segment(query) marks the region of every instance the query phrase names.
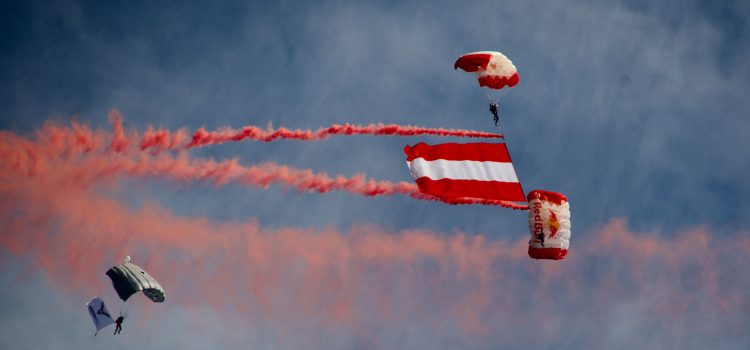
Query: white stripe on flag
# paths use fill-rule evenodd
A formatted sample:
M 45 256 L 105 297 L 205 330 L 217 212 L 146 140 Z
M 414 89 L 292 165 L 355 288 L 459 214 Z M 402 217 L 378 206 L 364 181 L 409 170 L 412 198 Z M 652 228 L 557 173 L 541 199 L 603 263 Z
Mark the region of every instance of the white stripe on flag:
M 444 179 L 465 180 L 491 181 L 506 182 L 519 182 L 513 167 L 511 163 L 472 161 L 453 161 L 438 159 L 439 160 L 428 161 L 422 158 L 417 158 L 407 163 L 415 180 L 422 177 L 427 177 L 434 180 Z

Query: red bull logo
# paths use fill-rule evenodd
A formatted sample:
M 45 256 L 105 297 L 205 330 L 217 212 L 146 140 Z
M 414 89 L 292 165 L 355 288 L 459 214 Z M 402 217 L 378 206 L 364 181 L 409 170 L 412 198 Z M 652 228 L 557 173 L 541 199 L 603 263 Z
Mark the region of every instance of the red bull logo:
M 560 224 L 557 218 L 555 213 L 551 210 L 550 209 L 550 214 L 547 222 L 548 228 L 549 226 L 550 233 L 549 237 L 552 238 L 555 236 L 560 226 Z

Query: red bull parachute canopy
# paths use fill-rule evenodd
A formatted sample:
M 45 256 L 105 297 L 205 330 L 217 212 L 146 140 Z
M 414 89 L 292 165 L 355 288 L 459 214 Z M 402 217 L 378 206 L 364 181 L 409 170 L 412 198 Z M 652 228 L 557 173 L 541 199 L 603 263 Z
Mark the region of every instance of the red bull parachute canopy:
M 571 232 L 571 227 L 569 203 L 564 195 L 556 192 L 540 190 L 534 190 L 529 193 L 527 197 L 529 205 L 528 225 L 531 237 L 529 244 L 528 252 L 529 256 L 535 259 L 548 259 L 559 260 L 564 258 L 567 254 Z
M 513 64 L 504 54 L 494 51 L 481 51 L 470 53 L 460 56 L 454 64 L 454 69 L 461 68 L 464 72 L 474 73 L 480 86 L 486 88 L 487 95 L 490 105 L 490 111 L 494 117 L 495 124 L 498 125 L 499 117 L 499 99 L 502 94 L 510 88 L 514 87 L 519 81 L 519 76 L 516 68 Z
M 516 68 L 510 60 L 502 53 L 493 51 L 481 51 L 463 55 L 454 63 L 454 69 L 460 68 L 466 72 L 475 73 L 480 86 L 495 90 L 499 90 L 505 87 L 511 88 L 519 82 L 519 77 Z

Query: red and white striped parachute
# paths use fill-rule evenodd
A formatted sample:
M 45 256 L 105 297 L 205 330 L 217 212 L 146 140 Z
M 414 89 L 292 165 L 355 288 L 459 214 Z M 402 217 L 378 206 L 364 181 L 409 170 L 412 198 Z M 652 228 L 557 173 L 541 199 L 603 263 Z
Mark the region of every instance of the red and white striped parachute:
M 516 68 L 513 64 L 506 56 L 499 52 L 489 51 L 481 51 L 463 55 L 454 63 L 454 69 L 460 68 L 467 72 L 472 72 L 476 74 L 480 87 L 487 87 L 487 96 L 490 103 L 490 112 L 493 114 L 495 125 L 498 125 L 499 117 L 499 97 L 506 91 L 505 87 L 511 88 L 519 82 L 519 77 Z
M 528 195 L 529 209 L 528 224 L 531 237 L 529 244 L 528 253 L 530 257 L 537 259 L 548 259 L 559 260 L 566 257 L 571 233 L 570 208 L 567 199 L 564 195 L 555 192 L 540 190 L 533 190 Z
M 519 82 L 519 77 L 516 68 L 513 64 L 506 56 L 499 52 L 489 51 L 483 51 L 479 52 L 475 52 L 463 55 L 455 62 L 454 69 L 460 68 L 465 71 L 475 73 L 480 86 L 491 89 L 498 90 L 507 87 L 511 88 Z

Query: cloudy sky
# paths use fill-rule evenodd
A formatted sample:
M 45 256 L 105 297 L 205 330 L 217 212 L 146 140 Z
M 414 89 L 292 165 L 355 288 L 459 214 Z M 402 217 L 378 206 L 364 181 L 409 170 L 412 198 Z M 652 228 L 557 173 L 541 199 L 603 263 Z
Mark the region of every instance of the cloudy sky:
M 749 348 L 750 232 L 750 99 L 750 5 L 741 1 L 577 1 L 362 1 L 194 2 L 7 1 L 0 5 L 0 327 L 0 348 L 185 348 L 322 349 L 529 348 Z M 527 257 L 526 212 L 487 206 L 455 206 L 398 196 L 368 197 L 345 191 L 307 192 L 279 182 L 264 187 L 236 173 L 268 170 L 396 182 L 411 181 L 402 150 L 406 144 L 469 141 L 453 137 L 418 136 L 408 137 L 339 136 L 320 141 L 234 142 L 182 151 L 141 151 L 137 142 L 151 130 L 169 131 L 171 136 L 247 126 L 315 129 L 337 123 L 386 123 L 495 132 L 483 93 L 472 76 L 451 67 L 460 54 L 481 50 L 503 51 L 517 66 L 521 82 L 500 99 L 502 130 L 524 190 L 546 189 L 565 193 L 571 202 L 573 229 L 569 259 L 538 262 Z M 163 283 L 168 301 L 154 305 L 141 295 L 133 301 L 122 335 L 112 336 L 110 327 L 97 336 L 83 304 L 98 294 L 116 311 L 120 304 L 104 271 L 128 255 Z

